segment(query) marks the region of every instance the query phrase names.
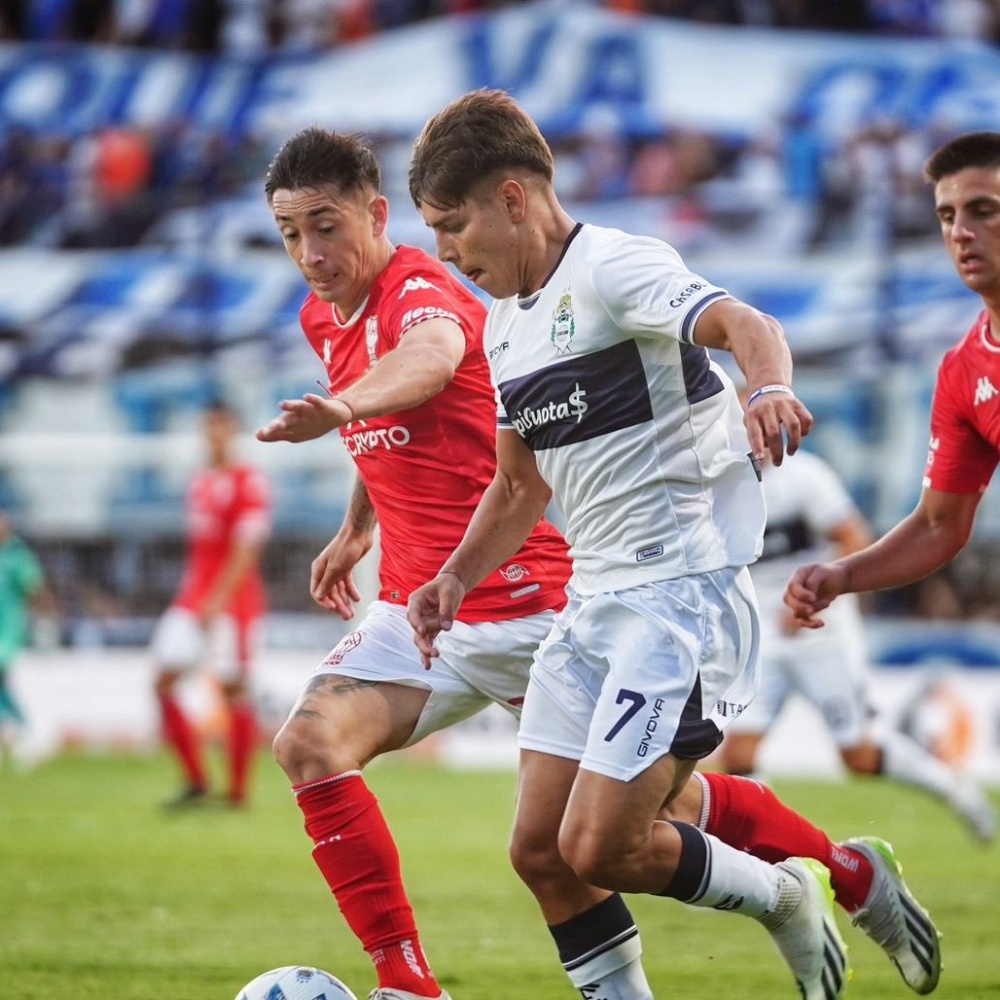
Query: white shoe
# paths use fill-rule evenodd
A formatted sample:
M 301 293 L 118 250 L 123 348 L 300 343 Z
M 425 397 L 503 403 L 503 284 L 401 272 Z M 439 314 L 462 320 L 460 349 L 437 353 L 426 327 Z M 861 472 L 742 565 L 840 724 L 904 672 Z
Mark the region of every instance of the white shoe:
M 997 836 L 998 828 L 997 813 L 986 793 L 971 777 L 964 775 L 956 778 L 956 784 L 949 802 L 977 839 L 984 843 L 992 842 Z
M 918 994 L 929 994 L 937 986 L 941 969 L 940 934 L 928 914 L 918 903 L 903 880 L 901 866 L 895 857 L 891 845 L 877 837 L 860 837 L 845 841 L 843 846 L 861 853 L 871 862 L 874 872 L 872 886 L 863 906 L 853 914 L 852 922 L 883 948 L 897 967 L 907 985 Z
M 399 990 L 392 988 L 376 988 L 369 995 L 368 1000 L 453 1000 L 446 991 L 442 991 L 436 998 L 429 998 L 407 991 Z
M 803 1000 L 841 1000 L 849 977 L 846 947 L 837 928 L 833 912 L 833 896 L 828 869 L 819 862 L 811 859 L 792 858 L 776 866 L 801 885 L 801 894 L 789 913 L 777 926 L 767 926 L 777 947 L 792 971 Z

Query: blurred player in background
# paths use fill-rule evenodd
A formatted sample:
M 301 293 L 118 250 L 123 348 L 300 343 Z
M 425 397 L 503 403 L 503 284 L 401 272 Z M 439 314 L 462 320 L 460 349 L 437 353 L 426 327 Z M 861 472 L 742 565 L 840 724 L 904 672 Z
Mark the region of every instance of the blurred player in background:
M 450 630 L 467 592 L 512 555 L 554 496 L 566 519 L 573 569 L 567 603 L 534 657 L 518 738 L 521 751 L 511 856 L 518 872 L 549 866 L 579 889 L 539 903 L 565 964 L 582 996 L 646 997 L 639 984 L 603 976 L 603 957 L 595 957 L 592 882 L 619 908 L 619 892 L 646 893 L 752 916 L 770 932 L 806 1000 L 841 997 L 847 979 L 846 952 L 821 887 L 827 869 L 797 859 L 773 865 L 735 849 L 688 822 L 661 822 L 661 809 L 686 788 L 696 763 L 717 748 L 727 722 L 752 698 L 756 686 L 759 622 L 746 566 L 759 552 L 765 511 L 756 460 L 767 449 L 777 463 L 796 449 L 813 421 L 790 387 L 792 362 L 779 324 L 687 270 L 674 250 L 660 241 L 575 223 L 557 201 L 550 148 L 534 123 L 506 93 L 494 90 L 469 93 L 429 119 L 415 145 L 410 167 L 410 194 L 435 235 L 439 255 L 494 298 L 483 337 L 497 394 L 497 471 L 460 543 L 435 578 L 410 597 L 409 616 L 428 667 L 436 656 L 435 640 Z M 745 418 L 732 383 L 710 358 L 706 347 L 731 350 L 753 390 Z
M 493 391 L 480 341 L 485 308 L 439 264 L 418 249 L 392 246 L 386 235 L 388 207 L 379 193 L 380 172 L 371 152 L 354 137 L 310 128 L 288 140 L 273 161 L 265 189 L 288 252 L 312 288 L 301 313 L 305 336 L 324 364 L 334 398 L 311 395 L 282 404 L 283 414 L 257 433 L 263 441 L 305 441 L 336 429 L 357 463 L 358 478 L 343 526 L 312 566 L 311 592 L 316 602 L 350 620 L 359 597 L 352 571 L 370 547 L 376 522 L 381 526 L 380 594 L 359 624 L 318 667 L 274 744 L 276 756 L 292 783 L 314 847 L 314 859 L 350 926 L 372 958 L 380 983 L 371 997 L 389 1000 L 446 996 L 427 964 L 403 882 L 399 856 L 385 818 L 360 772 L 373 757 L 415 742 L 495 701 L 517 715 L 534 652 L 564 602 L 569 563 L 564 540 L 542 521 L 518 555 L 469 598 L 452 632 L 441 638 L 433 671 L 425 671 L 402 610 L 414 585 L 434 573 L 460 538 L 496 467 Z M 778 801 L 769 789 L 724 774 L 693 778 L 674 806 L 677 813 L 745 849 L 777 861 L 799 853 L 820 858 L 831 867 L 838 900 L 852 912 L 871 913 L 885 929 L 904 891 L 861 851 L 838 845 Z M 577 944 L 561 947 L 572 981 L 588 983 L 597 969 L 608 998 L 646 998 L 637 931 L 620 897 L 585 887 L 544 860 L 521 875 L 545 907 L 570 893 L 587 912 L 557 934 Z M 575 949 L 585 945 L 595 953 L 581 963 Z
M 804 629 L 782 600 L 789 576 L 800 561 L 845 556 L 861 550 L 873 540 L 870 528 L 834 470 L 819 456 L 802 451 L 794 461 L 775 466 L 765 459 L 762 470 L 767 519 L 762 557 L 750 568 L 761 610 L 761 687 L 751 705 L 729 725 L 722 748 L 722 763 L 729 773 L 748 775 L 755 771 L 760 744 L 777 719 L 790 695 L 800 694 L 819 710 L 846 766 L 852 773 L 881 776 L 920 787 L 950 806 L 980 840 L 988 841 L 996 835 L 996 817 L 988 800 L 975 781 L 958 773 L 904 734 L 888 728 L 873 729 L 874 712 L 868 700 L 869 664 L 862 615 L 856 598 L 850 595 L 829 610 L 823 631 Z
M 29 638 L 30 612 L 51 613 L 55 610 L 54 598 L 45 583 L 43 569 L 35 553 L 22 538 L 15 533 L 6 512 L 0 511 L 0 764 L 8 754 L 14 754 L 27 723 L 27 719 L 11 688 L 10 670 L 14 660 Z
M 819 616 L 839 595 L 899 587 L 920 580 L 948 563 L 969 541 L 980 500 L 1000 459 L 1000 132 L 979 132 L 959 136 L 933 153 L 925 165 L 925 176 L 933 184 L 935 205 L 944 242 L 962 282 L 981 297 L 984 309 L 963 339 L 945 355 L 939 368 L 932 407 L 930 447 L 917 507 L 879 540 L 835 561 L 806 564 L 797 569 L 785 589 L 785 602 L 803 626 L 814 630 L 825 624 Z
M 241 427 L 235 411 L 218 401 L 205 409 L 201 422 L 207 451 L 207 465 L 198 471 L 187 488 L 186 509 L 188 540 L 187 562 L 178 593 L 156 626 L 150 645 L 157 669 L 156 689 L 165 740 L 178 757 L 186 785 L 167 805 L 174 808 L 208 802 L 210 782 L 198 732 L 179 698 L 179 684 L 186 673 L 202 667 L 210 669 L 219 682 L 228 717 L 227 746 L 228 785 L 224 797 L 230 805 L 245 803 L 257 734 L 250 678 L 258 649 L 259 628 L 266 605 L 260 562 L 270 531 L 270 488 L 261 471 L 239 460 L 236 446 Z

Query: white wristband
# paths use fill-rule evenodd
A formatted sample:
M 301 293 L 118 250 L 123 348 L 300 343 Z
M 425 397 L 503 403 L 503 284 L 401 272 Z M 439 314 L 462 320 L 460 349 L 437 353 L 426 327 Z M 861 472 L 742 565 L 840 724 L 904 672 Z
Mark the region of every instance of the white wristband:
M 749 397 L 746 404 L 748 407 L 757 399 L 763 395 L 771 393 L 781 393 L 789 395 L 795 395 L 792 388 L 783 384 L 770 384 L 759 388 L 752 393 Z

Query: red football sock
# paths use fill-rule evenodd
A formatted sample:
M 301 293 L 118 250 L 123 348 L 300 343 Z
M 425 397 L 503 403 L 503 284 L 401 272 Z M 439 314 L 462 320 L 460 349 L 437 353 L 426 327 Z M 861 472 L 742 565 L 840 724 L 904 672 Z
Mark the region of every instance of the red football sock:
M 420 945 L 414 916 L 403 886 L 398 852 L 378 803 L 359 772 L 348 772 L 292 788 L 305 818 L 305 829 L 315 844 L 313 855 L 345 918 L 374 963 L 381 987 L 391 987 L 434 998 L 441 992 Z
M 168 694 L 160 692 L 158 699 L 160 704 L 164 739 L 177 755 L 190 786 L 202 789 L 207 788 L 207 779 L 196 734 L 192 726 L 175 698 Z
M 820 861 L 829 868 L 836 901 L 850 913 L 863 905 L 871 886 L 873 872 L 870 862 L 861 854 L 831 841 L 825 833 L 779 800 L 770 788 L 751 779 L 713 772 L 699 772 L 707 784 L 709 807 L 705 831 L 732 846 L 772 863 L 792 857 L 809 857 Z
M 256 747 L 256 715 L 253 705 L 247 701 L 240 701 L 230 707 L 230 726 L 228 736 L 228 752 L 230 783 L 229 790 L 229 799 L 235 803 L 242 803 L 246 798 L 250 767 Z

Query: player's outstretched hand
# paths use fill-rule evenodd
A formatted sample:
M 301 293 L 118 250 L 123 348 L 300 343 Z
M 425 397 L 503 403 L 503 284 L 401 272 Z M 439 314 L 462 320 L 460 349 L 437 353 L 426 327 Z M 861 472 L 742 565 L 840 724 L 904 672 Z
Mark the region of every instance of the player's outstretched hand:
M 798 568 L 788 582 L 783 598 L 784 602 L 794 615 L 795 619 L 804 627 L 814 629 L 823 627 L 824 623 L 817 615 L 831 605 L 834 599 L 847 590 L 849 579 L 848 571 L 840 562 L 804 565 Z
M 432 659 L 440 655 L 434 643 L 440 632 L 450 630 L 457 612 L 465 593 L 464 585 L 456 573 L 444 572 L 410 594 L 407 609 L 407 618 L 415 632 L 414 640 L 420 652 L 425 669 L 430 669 Z
M 278 404 L 283 413 L 256 431 L 256 439 L 265 442 L 288 441 L 297 443 L 315 439 L 352 421 L 353 415 L 349 406 L 336 398 L 326 398 L 317 394 L 307 393 L 301 399 L 283 400 Z
M 317 604 L 340 615 L 345 621 L 354 618 L 356 604 L 363 599 L 353 579 L 352 570 L 371 547 L 372 541 L 371 536 L 355 536 L 345 539 L 340 532 L 311 563 L 310 594 Z
M 799 399 L 791 393 L 773 392 L 758 397 L 746 407 L 744 421 L 752 451 L 755 457 L 762 459 L 768 452 L 774 465 L 781 465 L 785 453 L 793 456 L 812 427 L 814 421 L 811 413 Z

